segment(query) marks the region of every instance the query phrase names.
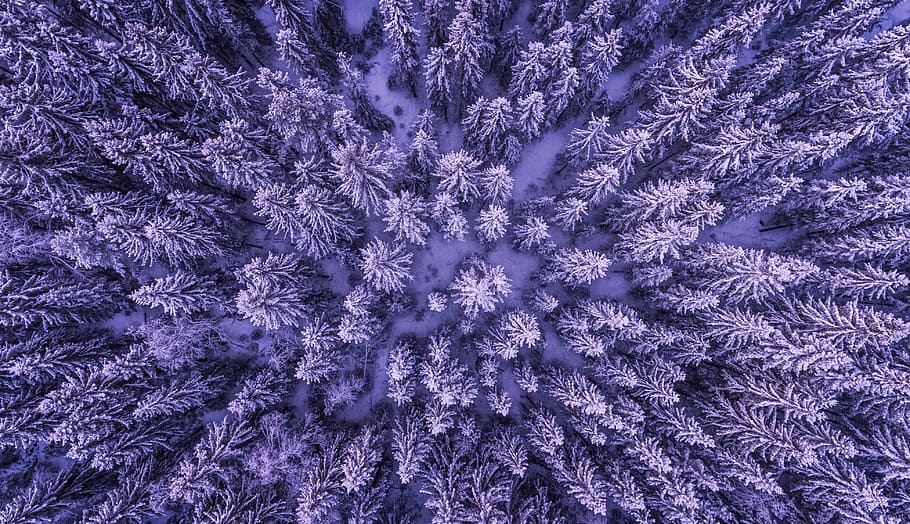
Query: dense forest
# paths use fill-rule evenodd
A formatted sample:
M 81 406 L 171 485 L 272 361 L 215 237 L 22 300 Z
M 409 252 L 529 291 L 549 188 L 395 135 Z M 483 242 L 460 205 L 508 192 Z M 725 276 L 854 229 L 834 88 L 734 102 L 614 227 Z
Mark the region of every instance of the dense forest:
M 224 523 L 461 523 L 902 524 L 910 517 L 910 0 L 84 0 L 1 0 L 0 22 L 0 524 Z

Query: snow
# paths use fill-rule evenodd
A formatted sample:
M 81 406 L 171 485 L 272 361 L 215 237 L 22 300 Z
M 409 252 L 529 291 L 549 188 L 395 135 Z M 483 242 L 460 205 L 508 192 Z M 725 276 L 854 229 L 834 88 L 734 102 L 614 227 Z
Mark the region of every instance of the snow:
M 771 213 L 764 212 L 752 214 L 726 221 L 713 227 L 709 227 L 702 231 L 698 239 L 700 243 L 715 241 L 747 248 L 760 249 L 778 249 L 792 238 L 792 228 L 784 227 L 763 231 L 762 230 L 768 228 L 768 221 L 771 217 Z
M 364 80 L 373 104 L 379 111 L 393 119 L 395 123 L 394 135 L 401 144 L 407 144 L 410 140 L 407 134 L 414 121 L 423 107 L 417 100 L 410 96 L 410 93 L 389 89 L 387 80 L 391 73 L 390 54 L 388 48 L 382 48 L 370 62 L 371 68 Z M 400 113 L 396 115 L 396 110 Z
M 902 0 L 885 12 L 879 25 L 862 36 L 869 39 L 896 26 L 904 24 L 910 17 L 910 0 Z
M 361 32 L 372 15 L 372 8 L 378 8 L 378 0 L 344 0 L 343 5 L 343 10 L 350 32 L 355 33 Z
M 609 273 L 604 277 L 596 280 L 588 287 L 592 298 L 604 298 L 617 300 L 623 302 L 627 302 L 628 294 L 632 288 L 632 282 L 626 278 L 625 272 L 618 269 L 615 263 L 611 268 Z
M 120 335 L 134 327 L 138 326 L 146 322 L 148 318 L 148 310 L 141 307 L 131 311 L 123 311 L 118 313 L 100 324 L 102 328 L 110 329 L 116 334 Z
M 529 287 L 534 287 L 530 276 L 539 269 L 539 257 L 526 253 L 515 251 L 508 240 L 502 240 L 496 246 L 485 258 L 491 264 L 504 266 L 507 276 L 512 280 L 512 292 L 505 298 L 503 306 L 508 307 L 518 307 L 522 306 L 521 298 Z
M 329 287 L 332 292 L 338 296 L 342 296 L 349 292 L 351 288 L 349 281 L 350 271 L 336 259 L 324 259 L 320 264 L 323 271 L 329 278 Z
M 267 4 L 264 4 L 254 11 L 256 18 L 260 20 L 269 34 L 274 38 L 279 32 L 280 28 L 274 12 Z
M 516 202 L 520 202 L 541 194 L 547 183 L 555 181 L 550 177 L 557 156 L 564 148 L 573 125 L 568 125 L 561 128 L 547 133 L 524 148 L 522 152 L 521 159 L 512 169 L 511 173 L 514 178 L 513 194 Z M 563 172 L 562 176 L 571 176 Z
M 617 70 L 612 71 L 608 77 L 605 89 L 611 100 L 618 101 L 623 100 L 627 92 L 633 76 L 637 73 L 641 65 L 639 62 L 632 66 Z

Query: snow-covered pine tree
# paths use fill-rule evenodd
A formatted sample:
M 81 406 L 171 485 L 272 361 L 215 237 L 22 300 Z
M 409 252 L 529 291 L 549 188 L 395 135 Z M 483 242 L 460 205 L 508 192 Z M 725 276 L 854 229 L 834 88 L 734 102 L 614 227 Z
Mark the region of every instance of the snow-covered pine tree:
M 460 95 L 463 107 L 466 102 L 475 98 L 485 74 L 486 64 L 492 54 L 492 50 L 487 33 L 487 29 L 485 21 L 474 14 L 471 8 L 471 2 L 458 2 L 456 6 L 457 13 L 447 29 L 447 40 L 444 47 L 445 56 L 449 57 L 452 77 L 458 80 L 457 91 Z
M 212 282 L 182 271 L 178 271 L 139 288 L 131 294 L 130 298 L 138 304 L 147 307 L 161 307 L 168 315 L 191 315 L 205 309 L 217 299 Z
M 481 97 L 467 108 L 465 116 L 462 121 L 462 126 L 465 131 L 465 141 L 479 157 L 488 158 L 492 162 L 503 162 L 507 164 L 515 163 L 520 152 L 520 145 L 517 138 L 512 133 L 514 122 L 513 110 L 509 101 L 502 97 L 491 100 Z
M 384 34 L 391 44 L 392 50 L 392 64 L 395 69 L 394 74 L 402 85 L 410 88 L 416 96 L 416 78 L 419 73 L 420 61 L 418 50 L 419 32 L 415 25 L 408 0 L 382 0 L 379 5 L 384 21 Z
M 244 286 L 236 298 L 237 309 L 245 317 L 255 324 L 274 330 L 283 325 L 295 326 L 313 312 L 315 304 L 307 300 L 313 289 L 308 277 L 308 269 L 301 259 L 295 256 L 269 253 L 266 258 L 255 257 L 238 271 L 238 279 Z
M 508 214 L 503 207 L 492 205 L 481 210 L 478 216 L 476 229 L 478 237 L 482 240 L 488 242 L 495 242 L 506 234 L 507 227 L 510 223 Z
M 383 200 L 388 197 L 390 183 L 403 165 L 403 160 L 397 151 L 387 149 L 378 144 L 370 146 L 365 140 L 343 144 L 332 151 L 333 165 L 331 175 L 338 185 L 338 191 L 348 199 L 353 207 L 361 210 L 370 215 L 374 215 L 381 211 Z
M 506 275 L 503 267 L 491 265 L 481 260 L 467 262 L 467 266 L 458 273 L 450 286 L 455 302 L 461 307 L 467 317 L 474 318 L 482 312 L 492 312 L 503 298 L 511 292 L 511 281 Z
M 426 239 L 430 232 L 430 228 L 426 221 L 428 210 L 427 204 L 419 195 L 406 190 L 393 195 L 386 201 L 384 219 L 386 226 L 385 231 L 395 234 L 397 241 L 406 241 L 421 246 L 426 244 Z
M 480 190 L 478 186 L 481 162 L 465 151 L 456 151 L 440 156 L 434 175 L 440 179 L 439 188 L 443 191 L 450 194 L 458 199 L 469 203 L 480 196 Z
M 407 282 L 413 278 L 410 273 L 412 254 L 404 250 L 400 245 L 392 246 L 380 240 L 373 239 L 361 252 L 361 262 L 360 266 L 366 281 L 378 291 L 386 293 L 403 291 Z
M 545 281 L 562 282 L 570 286 L 576 286 L 587 285 L 599 278 L 605 277 L 612 261 L 606 254 L 594 250 L 562 249 L 555 254 L 549 266 L 549 271 L 544 273 Z

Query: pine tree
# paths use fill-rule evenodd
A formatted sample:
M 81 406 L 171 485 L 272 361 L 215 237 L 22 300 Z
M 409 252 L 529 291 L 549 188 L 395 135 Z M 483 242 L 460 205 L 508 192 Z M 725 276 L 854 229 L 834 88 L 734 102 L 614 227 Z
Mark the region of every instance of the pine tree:
M 554 221 L 565 230 L 570 231 L 574 231 L 575 229 L 588 213 L 588 203 L 578 198 L 567 198 L 557 204 L 554 214 Z
M 307 471 L 297 493 L 297 517 L 299 522 L 314 524 L 332 516 L 337 511 L 337 507 L 344 477 L 342 470 L 344 448 L 338 436 L 329 436 L 322 445 L 318 453 L 314 453 L 313 465 Z
M 295 377 L 305 383 L 310 384 L 320 383 L 339 370 L 337 361 L 338 357 L 337 347 L 340 345 L 339 338 L 335 335 L 336 327 L 330 324 L 323 317 L 317 317 L 308 321 L 301 330 L 299 337 L 302 354 L 295 370 Z
M 407 2 L 400 0 L 382 0 L 379 5 L 384 21 L 384 32 L 387 39 L 391 41 L 392 53 L 392 64 L 395 69 L 395 75 L 401 79 L 403 85 L 410 86 L 413 92 L 416 88 L 415 80 L 420 64 L 417 46 L 420 34 L 414 25 L 413 18 Z
M 899 294 L 905 289 L 910 287 L 910 278 L 906 274 L 891 270 L 884 269 L 868 264 L 855 268 L 844 267 L 832 268 L 826 272 L 817 274 L 811 280 L 817 280 L 820 284 L 833 290 L 837 293 L 851 298 L 879 300 L 887 299 Z
M 576 498 L 584 507 L 596 515 L 607 516 L 606 486 L 590 457 L 579 447 L 573 446 L 568 448 L 565 459 L 565 464 L 561 464 L 555 468 L 556 476 L 570 494 Z
M 621 240 L 617 247 L 626 256 L 631 260 L 640 263 L 647 263 L 655 261 L 661 262 L 668 257 L 675 259 L 680 257 L 684 246 L 694 242 L 698 234 L 697 227 L 686 225 L 675 220 L 669 220 L 661 223 L 648 222 L 632 232 L 621 235 Z
M 537 216 L 530 216 L 523 223 L 517 224 L 514 228 L 514 232 L 517 244 L 520 250 L 531 251 L 542 246 L 550 237 L 549 226 L 545 220 Z
M 552 413 L 545 410 L 534 410 L 528 416 L 525 423 L 527 427 L 529 440 L 536 450 L 545 457 L 554 457 L 561 451 L 565 440 L 565 432 Z
M 119 521 L 140 520 L 151 517 L 154 513 L 151 499 L 154 492 L 154 487 L 152 483 L 149 464 L 145 463 L 134 468 L 125 475 L 121 485 L 109 492 L 101 503 L 90 509 L 85 510 L 82 521 L 86 524 L 100 524 Z
M 556 254 L 550 265 L 550 272 L 546 273 L 545 279 L 549 281 L 560 281 L 570 286 L 588 285 L 595 280 L 605 276 L 612 262 L 607 255 L 593 250 L 563 249 Z
M 156 279 L 153 283 L 141 287 L 134 292 L 130 296 L 137 304 L 148 307 L 162 307 L 167 314 L 174 315 L 189 315 L 206 309 L 216 298 L 211 282 L 199 278 L 186 272 L 179 271 L 164 278 Z
M 546 120 L 546 105 L 544 95 L 539 91 L 533 91 L 518 100 L 514 117 L 516 130 L 527 139 L 534 139 L 538 137 L 542 134 Z
M 587 201 L 594 205 L 598 204 L 611 195 L 621 182 L 621 175 L 616 169 L 607 164 L 600 164 L 583 171 L 579 174 L 575 183 L 568 191 L 570 195 Z
M 604 138 L 603 142 L 599 144 L 594 154 L 597 159 L 613 167 L 619 171 L 623 181 L 633 174 L 635 164 L 642 164 L 649 158 L 648 156 L 654 146 L 654 142 L 650 133 L 646 131 L 630 128 Z
M 614 17 L 611 11 L 611 0 L 594 0 L 587 5 L 579 15 L 576 31 L 576 38 L 581 44 L 596 36 L 605 34 L 611 29 L 614 22 Z
M 415 393 L 416 385 L 417 360 L 411 343 L 407 341 L 400 341 L 389 352 L 387 371 L 389 379 L 388 394 L 399 406 L 411 402 Z
M 713 243 L 702 245 L 692 251 L 691 255 L 680 261 L 680 265 L 685 269 L 685 277 L 691 278 L 694 286 L 724 297 L 727 303 L 737 304 L 749 301 L 762 302 L 774 298 L 781 298 L 787 290 L 798 286 L 818 272 L 818 268 L 807 262 L 794 257 L 784 257 L 770 253 Z
M 354 221 L 349 208 L 336 200 L 330 191 L 313 186 L 303 186 L 296 194 L 293 213 L 296 219 L 297 226 L 295 244 L 309 255 L 318 258 L 326 256 L 332 251 L 341 247 L 357 238 L 360 232 Z
M 567 0 L 543 0 L 538 6 L 534 18 L 534 31 L 539 35 L 548 35 L 561 26 L 566 21 L 566 11 L 568 4 Z
M 521 99 L 530 95 L 535 91 L 547 94 L 548 78 L 546 63 L 546 48 L 542 42 L 531 42 L 526 49 L 522 51 L 521 58 L 512 68 L 512 80 L 510 86 L 510 93 L 514 99 Z
M 458 12 L 448 27 L 448 38 L 444 48 L 446 57 L 449 57 L 452 77 L 460 80 L 459 93 L 463 101 L 474 99 L 484 77 L 486 62 L 489 58 L 492 50 L 486 33 L 487 29 L 483 20 L 476 17 L 468 7 L 470 2 L 456 4 Z
M 470 202 L 481 195 L 478 185 L 481 162 L 462 150 L 445 154 L 440 158 L 434 175 L 440 179 L 439 186 L 440 190 L 450 194 L 460 200 Z
M 382 208 L 382 201 L 389 196 L 389 186 L 396 173 L 402 166 L 402 161 L 395 152 L 377 145 L 370 146 L 364 141 L 342 144 L 332 152 L 333 162 L 332 178 L 338 183 L 338 191 L 347 198 L 355 208 L 362 210 L 369 215 L 376 215 Z
M 268 136 L 263 131 L 253 127 L 247 121 L 240 119 L 232 119 L 220 123 L 218 136 L 208 139 L 203 143 L 202 151 L 215 174 L 231 186 L 257 190 L 269 178 L 269 174 L 277 171 L 278 166 L 267 150 Z
M 375 239 L 361 251 L 361 268 L 364 273 L 364 277 L 376 290 L 386 293 L 403 291 L 407 281 L 413 278 L 410 274 L 410 269 L 412 258 L 412 254 L 406 251 L 400 246 L 393 247 L 383 241 Z
M 457 404 L 463 407 L 471 405 L 477 394 L 477 386 L 471 372 L 451 354 L 451 342 L 445 332 L 431 335 L 428 345 L 429 358 L 421 363 L 420 370 L 421 381 L 426 389 L 442 407 L 448 408 Z
M 481 260 L 471 263 L 457 275 L 450 286 L 456 303 L 460 305 L 468 318 L 474 318 L 481 312 L 491 312 L 495 310 L 497 303 L 501 301 L 503 297 L 511 292 L 511 280 L 506 276 L 503 266 L 492 266 Z
M 503 165 L 494 165 L 481 172 L 479 179 L 479 185 L 485 201 L 492 205 L 504 205 L 509 201 L 512 196 L 514 181 L 513 177 L 507 168 Z
M 299 37 L 298 31 L 288 28 L 279 30 L 276 36 L 276 47 L 283 61 L 290 65 L 298 74 L 304 76 L 313 74 L 318 71 L 318 59 L 307 42 Z
M 132 416 L 140 420 L 153 420 L 163 417 L 173 417 L 203 405 L 205 401 L 212 397 L 214 392 L 215 381 L 210 379 L 203 379 L 197 372 L 188 376 L 173 380 L 161 387 L 145 394 L 136 402 L 136 406 L 132 412 Z
M 457 207 L 458 203 L 454 195 L 447 192 L 437 192 L 431 211 L 431 215 L 433 219 L 437 224 L 445 239 L 462 241 L 466 238 L 468 230 L 467 220 L 463 211 Z
M 425 176 L 430 174 L 434 168 L 438 157 L 438 142 L 436 138 L 436 131 L 433 114 L 428 110 L 424 110 L 416 119 L 413 130 L 414 136 L 408 149 L 407 158 L 408 165 L 412 170 Z
M 611 136 L 609 132 L 610 125 L 609 118 L 604 116 L 596 117 L 592 115 L 590 120 L 586 123 L 584 127 L 572 130 L 566 150 L 573 161 L 579 164 L 584 164 L 593 160 L 604 148 Z
M 228 410 L 239 418 L 246 418 L 280 404 L 288 390 L 288 382 L 273 370 L 266 369 L 244 380 L 241 388 L 228 405 Z
M 683 180 L 659 180 L 646 183 L 634 190 L 623 192 L 619 197 L 619 203 L 609 213 L 610 217 L 609 222 L 621 230 L 627 230 L 650 221 L 658 221 L 658 226 L 663 227 L 663 222 L 672 219 L 697 225 L 701 214 L 709 203 L 708 197 L 715 187 L 710 182 Z
M 397 471 L 402 483 L 409 484 L 418 474 L 421 469 L 421 465 L 429 453 L 430 449 L 428 437 L 423 426 L 414 414 L 405 411 L 396 421 L 392 436 L 392 448 L 395 461 L 398 466 Z
M 220 475 L 224 475 L 226 463 L 240 454 L 240 450 L 249 442 L 253 435 L 249 426 L 243 422 L 230 422 L 226 420 L 211 425 L 203 438 L 196 444 L 193 454 L 182 461 L 175 475 L 170 481 L 169 495 L 172 500 L 180 500 L 192 503 L 202 500 L 205 496 L 213 494 L 217 489 L 215 479 Z
M 25 490 L 14 497 L 4 506 L 0 515 L 4 522 L 32 522 L 64 515 L 69 512 L 68 506 L 71 500 L 78 497 L 87 491 L 92 477 L 74 467 L 64 470 L 50 478 L 40 478 L 33 480 Z
M 370 482 L 380 458 L 380 454 L 376 448 L 376 438 L 368 428 L 361 431 L 346 447 L 341 468 L 343 476 L 342 484 L 348 494 L 362 491 Z
M 299 147 L 304 151 L 311 151 L 330 146 L 329 132 L 332 121 L 332 117 L 341 105 L 340 97 L 328 93 L 324 87 L 313 77 L 302 77 L 295 87 L 286 74 L 262 68 L 256 81 L 258 85 L 268 93 L 269 107 L 265 117 L 274 131 L 286 141 L 285 147 Z
M 480 96 L 468 109 L 462 123 L 465 133 L 466 142 L 478 156 L 488 158 L 495 162 L 513 163 L 517 158 L 519 147 L 517 139 L 511 132 L 513 125 L 514 117 L 511 105 L 505 98 L 500 97 L 490 101 Z
M 809 255 L 820 260 L 847 260 L 851 262 L 874 262 L 886 268 L 896 268 L 904 266 L 910 256 L 910 228 L 896 224 L 883 224 L 856 228 L 845 233 L 811 241 L 803 250 Z
M 614 67 L 619 63 L 622 47 L 622 29 L 617 29 L 604 34 L 592 33 L 592 37 L 584 46 L 580 62 L 582 79 L 581 83 L 587 92 L 593 95 L 599 91 L 605 83 Z M 601 2 L 593 2 L 596 4 Z
M 427 93 L 429 99 L 437 110 L 442 109 L 447 117 L 449 104 L 452 99 L 453 95 L 451 86 L 449 82 L 449 74 L 450 60 L 445 51 L 442 47 L 432 47 L 428 51 L 423 63 L 424 71 L 424 76 Z
M 551 124 L 555 124 L 572 105 L 575 102 L 576 96 L 581 85 L 581 79 L 577 68 L 573 67 L 569 67 L 563 71 L 559 77 L 553 82 L 549 90 L 545 101 L 546 107 L 547 121 Z
M 726 83 L 728 73 L 733 64 L 733 57 L 726 56 L 700 63 L 689 57 L 685 57 L 681 62 L 668 76 L 667 83 L 655 86 L 658 102 L 651 110 L 642 113 L 642 130 L 647 132 L 657 141 L 661 143 L 673 142 L 679 139 L 688 140 L 690 135 L 704 127 L 704 123 L 716 101 L 717 93 Z
M 509 219 L 508 214 L 503 207 L 492 205 L 480 211 L 477 220 L 478 223 L 476 228 L 478 236 L 481 240 L 488 242 L 494 242 L 501 238 L 505 235 L 507 226 L 509 225 Z
M 425 201 L 414 193 L 404 190 L 392 196 L 386 201 L 384 219 L 386 226 L 385 231 L 395 234 L 397 241 L 406 241 L 421 246 L 426 245 L 426 239 L 430 232 L 430 228 L 424 219 L 427 215 L 428 207 Z
M 239 312 L 255 324 L 274 330 L 283 325 L 296 325 L 305 319 L 313 310 L 314 304 L 307 300 L 311 288 L 305 277 L 306 268 L 299 259 L 291 255 L 275 255 L 270 252 L 266 258 L 255 257 L 238 272 L 238 280 L 245 286 L 237 296 L 236 303 Z
M 429 47 L 437 47 L 442 45 L 445 41 L 446 23 L 450 16 L 448 12 L 451 7 L 451 3 L 438 0 L 421 0 L 419 3 L 423 15 L 424 27 Z
M 0 325 L 11 327 L 24 328 L 31 326 L 51 327 L 84 322 L 96 319 L 111 311 L 115 303 L 116 291 L 107 281 L 96 279 L 73 283 L 72 276 L 49 269 L 30 276 L 12 273 L 7 270 L 0 271 Z
M 540 328 L 536 317 L 522 310 L 514 310 L 506 313 L 500 321 L 499 328 L 510 345 L 521 348 L 531 348 L 538 344 L 542 339 Z

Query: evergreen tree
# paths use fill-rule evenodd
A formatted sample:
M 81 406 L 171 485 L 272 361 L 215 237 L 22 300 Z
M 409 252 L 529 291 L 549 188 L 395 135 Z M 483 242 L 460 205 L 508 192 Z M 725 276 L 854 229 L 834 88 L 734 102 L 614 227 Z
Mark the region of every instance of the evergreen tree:
M 400 246 L 393 247 L 380 240 L 374 240 L 362 250 L 361 268 L 364 273 L 364 278 L 377 290 L 385 293 L 402 291 L 405 287 L 407 280 L 411 280 L 410 269 L 412 258 L 412 254 L 403 250 Z
M 457 13 L 447 29 L 448 36 L 444 48 L 445 55 L 449 58 L 452 76 L 459 81 L 458 91 L 463 101 L 471 100 L 475 98 L 485 74 L 486 62 L 490 57 L 492 50 L 486 33 L 487 29 L 484 20 L 476 16 L 469 8 L 470 2 L 456 4 Z
M 426 244 L 426 239 L 430 231 L 428 224 L 424 220 L 427 214 L 428 206 L 419 196 L 409 191 L 405 190 L 387 199 L 384 220 L 387 225 L 384 231 L 396 234 L 397 241 L 407 241 L 421 246 Z
M 407 157 L 408 165 L 412 170 L 425 176 L 432 172 L 438 157 L 438 144 L 433 116 L 429 111 L 425 110 L 418 117 L 414 126 L 414 136 L 408 150 Z
M 524 222 L 515 226 L 514 230 L 517 246 L 522 250 L 527 251 L 531 251 L 542 246 L 550 237 L 549 226 L 541 217 L 533 216 L 527 218 Z
M 509 219 L 508 214 L 503 207 L 493 205 L 480 211 L 478 216 L 477 233 L 479 238 L 487 242 L 494 242 L 501 238 L 505 235 L 507 226 L 509 225 Z
M 484 170 L 479 177 L 479 184 L 484 200 L 492 205 L 499 206 L 506 204 L 511 199 L 514 182 L 514 178 L 506 167 L 502 165 L 495 165 Z
M 384 149 L 379 145 L 370 146 L 365 140 L 341 145 L 332 152 L 333 162 L 332 178 L 338 183 L 338 191 L 348 199 L 354 208 L 359 209 L 370 215 L 377 214 L 381 209 L 382 201 L 389 196 L 389 186 L 396 173 L 402 166 L 402 160 L 396 151 Z
M 211 282 L 199 279 L 193 275 L 179 271 L 171 275 L 156 280 L 152 283 L 141 287 L 131 294 L 130 298 L 140 305 L 148 307 L 162 307 L 167 314 L 174 315 L 184 314 L 189 315 L 205 309 L 216 299 L 213 291 Z
M 365 488 L 370 482 L 380 457 L 379 453 L 375 448 L 375 438 L 371 431 L 367 428 L 354 437 L 346 448 L 341 468 L 343 476 L 342 485 L 347 493 L 359 492 Z
M 593 250 L 565 249 L 558 252 L 551 263 L 550 270 L 545 276 L 545 280 L 560 281 L 570 286 L 588 285 L 595 280 L 605 276 L 612 261 L 607 255 Z
M 462 123 L 466 133 L 466 141 L 478 156 L 489 158 L 495 162 L 500 161 L 512 164 L 517 158 L 520 147 L 516 137 L 511 133 L 514 118 L 512 107 L 508 100 L 501 97 L 490 101 L 481 97 L 468 108 Z
M 565 0 L 544 0 L 538 4 L 534 19 L 534 30 L 539 35 L 548 35 L 563 24 L 566 19 L 566 10 L 569 3 Z
M 417 47 L 420 34 L 414 25 L 413 19 L 408 3 L 402 0 L 381 0 L 380 7 L 384 21 L 385 36 L 390 41 L 392 49 L 392 62 L 396 75 L 400 78 L 403 85 L 410 86 L 411 90 L 416 93 L 415 79 L 419 69 L 420 61 Z
M 249 125 L 247 121 L 239 119 L 232 119 L 221 123 L 219 136 L 204 141 L 202 151 L 215 173 L 231 186 L 252 189 L 260 187 L 269 177 L 270 173 L 277 171 L 278 167 L 267 150 L 268 136 L 263 131 Z
M 481 312 L 491 312 L 495 310 L 497 303 L 501 301 L 503 297 L 511 292 L 511 281 L 505 274 L 503 266 L 492 266 L 482 261 L 470 262 L 466 268 L 460 271 L 450 286 L 453 292 L 455 302 L 461 306 L 466 316 L 470 318 L 475 317 Z
M 519 99 L 517 103 L 515 118 L 515 126 L 517 131 L 527 139 L 533 139 L 541 136 L 546 119 L 546 106 L 543 94 L 539 91 L 532 91 L 527 95 Z
M 404 484 L 410 483 L 421 470 L 421 464 L 427 456 L 430 448 L 427 435 L 423 426 L 413 414 L 404 413 L 396 420 L 396 424 L 393 430 L 392 447 L 396 463 L 399 477 Z
M 308 294 L 312 291 L 312 287 L 305 277 L 306 268 L 300 259 L 290 255 L 275 255 L 270 252 L 266 258 L 255 257 L 238 272 L 238 280 L 245 286 L 238 295 L 236 301 L 238 311 L 255 324 L 274 330 L 283 325 L 296 325 L 312 313 L 314 304 L 307 300 Z
M 605 34 L 597 33 L 591 33 L 590 38 L 583 49 L 582 56 L 580 61 L 581 67 L 582 84 L 588 93 L 595 94 L 604 85 L 613 69 L 619 62 L 622 49 L 622 29 L 616 29 Z M 592 8 L 603 1 L 593 3 Z
M 439 189 L 450 194 L 457 199 L 469 202 L 480 196 L 478 181 L 481 163 L 469 154 L 463 151 L 444 154 L 439 160 L 434 176 L 440 178 Z
M 0 274 L 0 325 L 22 329 L 34 326 L 50 327 L 89 321 L 110 313 L 116 304 L 117 291 L 110 283 L 100 279 L 90 279 L 73 282 L 72 276 L 55 270 L 46 270 L 30 276 L 14 273 L 4 269 Z
M 423 63 L 424 69 L 424 76 L 428 97 L 437 110 L 442 110 L 448 118 L 448 107 L 453 95 L 451 86 L 449 82 L 449 76 L 450 60 L 446 53 L 445 49 L 441 47 L 432 47 L 428 51 Z

